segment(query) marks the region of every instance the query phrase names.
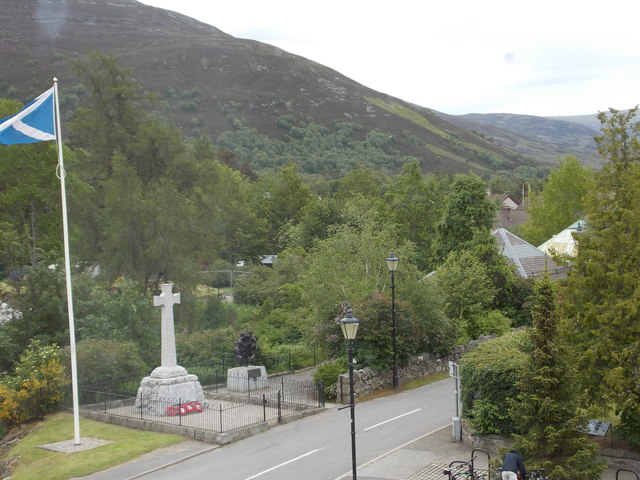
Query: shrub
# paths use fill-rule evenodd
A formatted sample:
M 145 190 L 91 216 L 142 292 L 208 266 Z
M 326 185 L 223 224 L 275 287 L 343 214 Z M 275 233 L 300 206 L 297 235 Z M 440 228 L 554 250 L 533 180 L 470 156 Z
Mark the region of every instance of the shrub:
M 511 419 L 508 410 L 505 406 L 504 402 L 496 403 L 487 399 L 478 399 L 474 404 L 474 415 L 472 424 L 478 432 L 485 433 L 508 434 L 508 430 L 504 430 L 504 426 L 511 424 Z
M 197 116 L 190 119 L 190 126 L 193 128 L 197 128 L 202 126 L 206 123 L 205 122 L 204 118 L 201 116 Z
M 622 412 L 619 425 L 616 430 L 621 437 L 630 443 L 633 447 L 640 447 L 640 410 L 629 407 Z
M 491 311 L 472 317 L 469 322 L 468 328 L 471 338 L 477 338 L 481 335 L 502 335 L 508 332 L 511 326 L 511 319 L 507 317 L 498 310 L 491 310 Z
M 480 434 L 496 433 L 504 435 L 509 435 L 517 432 L 516 426 L 509 414 L 509 399 L 516 397 L 519 392 L 516 387 L 516 382 L 521 371 L 525 368 L 528 357 L 526 353 L 529 343 L 527 331 L 516 331 L 480 345 L 475 349 L 465 355 L 460 363 L 461 385 L 461 399 L 463 415 Z
M 247 317 L 250 313 L 246 307 L 233 302 L 226 302 L 217 295 L 213 295 L 207 298 L 203 309 L 198 313 L 197 317 L 196 328 L 204 330 L 220 328 L 229 326 L 238 327 L 238 323 L 242 321 L 244 317 Z
M 78 383 L 82 385 L 105 384 L 137 378 L 141 379 L 148 374 L 148 367 L 141 358 L 136 344 L 132 342 L 97 339 L 88 339 L 78 342 L 76 347 L 78 372 Z
M 12 389 L 4 385 L 0 385 L 0 422 L 6 425 L 13 425 L 20 422 L 18 394 L 17 390 Z
M 233 351 L 234 347 L 234 341 L 237 337 L 236 331 L 229 327 L 212 330 L 206 330 L 189 333 L 181 333 L 176 335 L 176 339 L 177 357 L 180 364 L 184 366 L 206 366 L 218 364 L 221 358 L 229 358 L 229 353 Z
M 353 305 L 358 317 L 362 319 L 358 332 L 358 337 L 355 350 L 355 357 L 363 365 L 378 370 L 389 370 L 393 364 L 393 350 L 390 340 L 392 336 L 392 324 L 389 320 L 390 315 L 389 308 L 391 304 L 390 298 L 377 294 Z M 417 353 L 422 345 L 421 325 L 418 319 L 412 314 L 410 305 L 401 301 L 396 301 L 397 349 L 397 360 L 400 365 L 405 364 L 411 356 Z
M 25 350 L 21 354 L 17 363 L 14 368 L 14 376 L 4 378 L 3 383 L 15 389 L 19 389 L 25 382 L 29 382 L 32 377 L 38 380 L 46 380 L 51 373 L 47 368 L 51 361 L 60 361 L 62 351 L 57 345 L 43 345 L 39 340 L 33 340 Z
M 193 102 L 191 102 L 183 101 L 178 104 L 178 110 L 182 112 L 193 112 L 197 111 L 197 103 Z
M 346 360 L 343 358 L 331 362 L 327 362 L 320 365 L 317 368 L 313 378 L 316 383 L 321 381 L 324 386 L 324 394 L 327 399 L 336 399 L 336 387 L 339 374 L 344 374 L 347 370 Z
M 314 365 L 314 349 L 303 344 L 285 344 L 270 346 L 269 344 L 260 346 L 259 361 L 263 363 L 271 373 L 275 373 L 288 370 L 293 370 L 308 367 Z
M 260 305 L 271 293 L 269 282 L 273 275 L 273 270 L 266 267 L 261 266 L 252 269 L 252 275 L 242 275 L 236 280 L 234 288 L 234 301 L 239 304 L 248 305 Z
M 20 361 L 16 369 L 18 375 L 3 379 L 4 383 L 0 387 L 0 424 L 7 426 L 20 424 L 30 419 L 39 417 L 55 409 L 58 405 L 62 398 L 62 387 L 67 381 L 64 368 L 57 356 L 59 349 L 54 346 L 41 347 L 37 342 L 33 342 L 21 356 Z M 52 352 L 57 349 L 56 356 L 51 356 Z M 26 377 L 27 368 L 32 368 Z

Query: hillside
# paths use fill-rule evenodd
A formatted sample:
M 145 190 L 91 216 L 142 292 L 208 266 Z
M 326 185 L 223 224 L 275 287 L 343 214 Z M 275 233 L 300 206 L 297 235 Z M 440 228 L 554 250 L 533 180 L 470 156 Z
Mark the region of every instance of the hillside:
M 441 114 L 443 118 L 463 129 L 476 132 L 491 139 L 504 148 L 518 152 L 523 155 L 541 160 L 551 158 L 563 157 L 568 153 L 576 155 L 583 164 L 598 168 L 602 166 L 603 160 L 596 147 L 594 136 L 598 134 L 600 124 L 595 114 L 591 116 L 565 117 L 543 117 L 502 113 L 470 114 L 455 116 Z
M 181 127 L 186 137 L 206 134 L 216 142 L 225 131 L 226 147 L 257 170 L 263 168 L 251 150 L 256 143 L 273 142 L 272 152 L 285 152 L 277 161 L 283 163 L 285 156 L 300 165 L 308 154 L 290 146 L 302 139 L 294 135 L 309 136 L 309 125 L 322 125 L 313 134 L 337 139 L 342 145 L 325 154 L 326 148 L 314 152 L 314 163 L 321 170 L 309 171 L 316 167 L 303 166 L 302 170 L 336 177 L 345 166 L 325 169 L 322 165 L 336 157 L 356 158 L 353 152 L 366 142 L 371 166 L 392 171 L 398 169 L 407 156 L 419 158 L 424 171 L 467 172 L 471 170 L 481 174 L 525 164 L 555 163 L 555 157 L 529 159 L 458 127 L 429 110 L 370 89 L 324 66 L 263 43 L 235 38 L 213 27 L 176 13 L 144 5 L 132 0 L 114 0 L 107 2 L 76 0 L 5 0 L 0 15 L 3 27 L 0 37 L 0 59 L 5 67 L 0 82 L 0 96 L 25 101 L 48 88 L 54 75 L 60 80 L 62 114 L 65 119 L 81 99 L 83 88 L 73 75 L 67 60 L 83 58 L 90 50 L 109 52 L 121 58 L 121 63 L 129 67 L 144 90 L 160 93 L 159 114 Z M 239 136 L 228 132 L 239 132 L 252 138 L 241 145 Z M 334 136 L 338 132 L 350 131 L 349 138 Z

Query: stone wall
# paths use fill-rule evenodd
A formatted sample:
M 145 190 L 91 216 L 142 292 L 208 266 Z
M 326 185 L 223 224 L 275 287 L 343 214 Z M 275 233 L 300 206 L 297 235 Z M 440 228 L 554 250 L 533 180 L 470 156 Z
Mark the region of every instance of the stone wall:
M 398 367 L 398 375 L 400 384 L 441 372 L 447 372 L 449 368 L 448 361 L 457 361 L 466 353 L 481 344 L 495 337 L 493 336 L 483 336 L 464 345 L 454 347 L 449 356 L 438 357 L 430 353 L 426 353 L 413 357 L 407 365 Z M 381 390 L 392 388 L 392 371 L 378 372 L 367 367 L 362 369 L 354 369 L 354 394 L 356 398 L 374 393 Z M 336 388 L 336 398 L 338 403 L 349 403 L 349 376 L 348 373 L 339 376 Z
M 472 449 L 477 448 L 482 449 L 488 452 L 492 458 L 496 457 L 499 451 L 503 447 L 511 447 L 513 443 L 513 439 L 497 435 L 479 435 L 474 433 L 465 419 L 461 419 L 461 436 L 462 444 Z

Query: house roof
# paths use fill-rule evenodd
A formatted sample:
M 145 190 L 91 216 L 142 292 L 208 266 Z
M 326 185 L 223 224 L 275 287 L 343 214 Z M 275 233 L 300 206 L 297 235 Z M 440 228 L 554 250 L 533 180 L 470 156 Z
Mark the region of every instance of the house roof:
M 507 257 L 510 263 L 514 265 L 516 269 L 516 273 L 523 278 L 531 278 L 543 275 L 545 271 L 549 272 L 552 279 L 562 278 L 566 277 L 567 269 L 555 263 L 551 257 L 542 251 L 505 229 L 501 227 L 492 232 L 501 250 L 501 253 Z
M 504 226 L 508 226 L 510 228 L 520 225 L 527 221 L 529 216 L 529 212 L 523 209 L 509 210 L 511 209 L 500 209 L 497 213 L 492 225 L 494 229 Z
M 538 249 L 548 254 L 553 254 L 564 255 L 574 257 L 577 255 L 577 242 L 573 234 L 579 234 L 584 232 L 586 227 L 586 223 L 584 219 L 580 219 L 562 231 L 552 237 L 539 246 Z
M 522 204 L 512 195 L 507 193 L 507 194 L 501 193 L 503 194 L 493 194 L 489 193 L 488 196 L 491 200 L 498 203 L 504 205 L 509 202 L 517 206 L 514 208 L 519 208 Z M 510 202 L 507 201 L 510 200 Z

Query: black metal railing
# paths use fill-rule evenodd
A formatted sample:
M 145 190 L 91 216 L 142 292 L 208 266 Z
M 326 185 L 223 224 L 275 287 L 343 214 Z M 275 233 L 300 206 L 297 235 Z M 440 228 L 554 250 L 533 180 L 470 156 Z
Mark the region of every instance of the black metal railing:
M 307 348 L 293 348 L 273 353 L 271 352 L 259 351 L 254 359 L 250 360 L 252 364 L 265 366 L 266 370 L 272 373 L 277 373 L 309 367 L 317 365 L 326 359 L 326 353 L 314 347 Z M 242 366 L 242 365 L 233 353 L 229 352 L 214 359 L 209 363 L 203 366 L 217 369 L 221 372 L 225 372 L 228 368 Z M 184 366 L 188 365 L 190 361 L 186 361 Z
M 209 377 L 215 381 L 203 386 L 204 398 L 201 402 L 177 398 L 160 398 L 133 390 L 129 381 L 117 384 L 85 385 L 79 387 L 80 410 L 108 413 L 113 415 L 189 427 L 222 433 L 264 422 L 281 422 L 284 417 L 306 410 L 324 407 L 324 389 L 322 383 L 316 385 L 312 383 L 289 380 L 283 378 L 255 380 L 242 376 L 214 375 Z

